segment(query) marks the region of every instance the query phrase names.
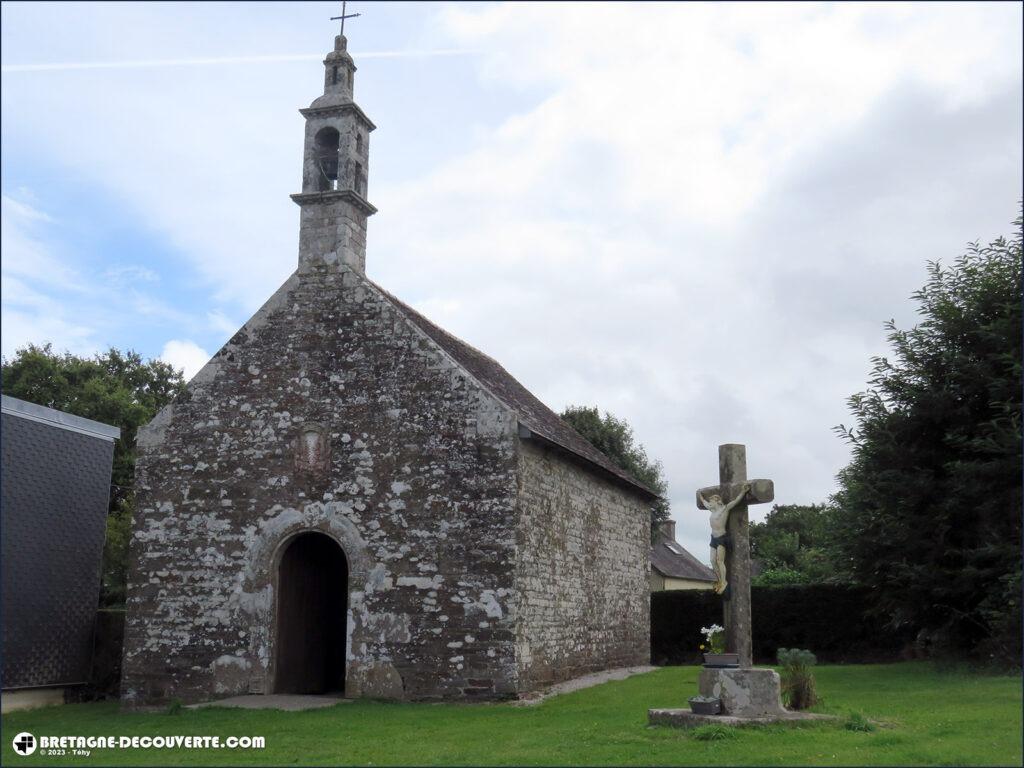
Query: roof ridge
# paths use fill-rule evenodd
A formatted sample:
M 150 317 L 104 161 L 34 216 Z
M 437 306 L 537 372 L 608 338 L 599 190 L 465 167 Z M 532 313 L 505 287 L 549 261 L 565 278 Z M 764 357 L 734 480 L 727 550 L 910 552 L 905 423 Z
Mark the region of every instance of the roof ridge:
M 442 334 L 447 337 L 493 363 L 511 376 L 512 374 L 505 369 L 498 360 L 451 333 L 428 318 L 410 305 L 400 299 L 383 287 L 366 277 L 368 283 L 369 282 L 390 300 L 410 312 L 421 318 Z

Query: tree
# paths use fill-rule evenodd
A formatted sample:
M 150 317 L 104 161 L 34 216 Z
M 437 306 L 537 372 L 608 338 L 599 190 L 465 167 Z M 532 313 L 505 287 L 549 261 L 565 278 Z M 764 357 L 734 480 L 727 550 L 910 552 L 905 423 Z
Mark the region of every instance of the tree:
M 127 548 L 133 505 L 132 489 L 136 454 L 136 436 L 138 428 L 153 418 L 157 411 L 185 389 L 182 372 L 159 360 L 144 362 L 138 353 L 131 351 L 123 353 L 112 348 L 107 353 L 89 358 L 53 352 L 50 344 L 39 346 L 32 344 L 17 350 L 12 360 L 2 359 L 2 393 L 27 401 L 120 427 L 121 435 L 114 448 L 110 501 L 104 555 L 102 600 L 104 604 L 121 603 L 124 597 Z
M 1021 634 L 1021 375 L 1022 219 L 1018 217 L 1011 240 L 1000 238 L 983 248 L 974 242 L 950 267 L 929 263 L 927 284 L 914 294 L 922 320 L 910 330 L 899 330 L 891 320 L 887 325 L 892 357 L 875 357 L 868 389 L 848 399 L 856 422 L 854 428 L 836 427 L 853 448 L 852 462 L 840 473 L 836 524 L 847 560 L 857 579 L 874 587 L 877 610 L 895 626 L 910 626 L 948 651 L 967 651 L 1019 661 Z
M 754 579 L 753 584 L 763 586 L 773 585 L 847 582 L 849 578 L 834 552 L 835 545 L 832 534 L 832 518 L 835 512 L 830 506 L 813 505 L 774 505 L 763 522 L 750 524 L 750 544 L 752 556 L 764 569 Z
M 642 445 L 636 444 L 631 426 L 624 420 L 619 419 L 605 411 L 603 418 L 596 407 L 568 406 L 559 416 L 617 465 L 641 483 L 657 493 L 660 498 L 653 503 L 651 509 L 652 541 L 659 525 L 669 519 L 669 505 L 667 499 L 668 487 L 663 475 L 663 467 L 659 461 L 649 459 Z

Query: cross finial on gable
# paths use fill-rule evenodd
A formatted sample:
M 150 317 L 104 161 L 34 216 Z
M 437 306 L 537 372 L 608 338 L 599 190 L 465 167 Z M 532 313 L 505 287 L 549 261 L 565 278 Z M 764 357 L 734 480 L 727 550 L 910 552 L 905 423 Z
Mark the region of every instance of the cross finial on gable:
M 329 17 L 333 20 L 340 20 L 340 34 L 344 36 L 345 19 L 361 16 L 361 13 L 350 14 L 346 14 L 346 8 L 347 4 L 346 0 L 343 0 L 342 5 L 342 14 L 337 17 Z

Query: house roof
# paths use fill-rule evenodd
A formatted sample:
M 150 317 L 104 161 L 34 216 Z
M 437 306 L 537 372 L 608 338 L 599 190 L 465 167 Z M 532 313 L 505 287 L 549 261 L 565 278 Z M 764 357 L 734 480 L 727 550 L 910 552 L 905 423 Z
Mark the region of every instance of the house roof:
M 715 576 L 712 570 L 701 562 L 693 555 L 675 541 L 660 537 L 651 550 L 651 566 L 664 576 L 674 578 L 711 582 L 715 581 Z
M 590 466 L 652 499 L 659 496 L 615 464 L 546 406 L 519 382 L 495 360 L 447 332 L 373 282 L 376 288 L 409 320 L 439 346 L 494 396 L 517 415 L 521 426 L 525 426 L 533 435 L 581 459 Z

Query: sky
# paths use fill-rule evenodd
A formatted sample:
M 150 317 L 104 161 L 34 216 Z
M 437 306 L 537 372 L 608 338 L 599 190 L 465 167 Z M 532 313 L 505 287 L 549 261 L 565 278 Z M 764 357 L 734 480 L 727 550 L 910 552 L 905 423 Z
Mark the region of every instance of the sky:
M 867 386 L 872 356 L 887 354 L 885 320 L 907 328 L 918 320 L 911 294 L 925 282 L 928 260 L 952 261 L 968 242 L 1009 234 L 1022 194 L 1022 5 L 1015 3 L 816 4 L 722 3 L 421 4 L 350 2 L 347 33 L 357 67 L 355 100 L 378 126 L 370 140 L 369 199 L 380 211 L 368 221 L 367 275 L 500 363 L 557 412 L 569 404 L 593 405 L 627 420 L 649 455 L 663 463 L 679 540 L 704 560 L 709 523 L 694 505 L 694 489 L 717 483 L 717 445 L 745 443 L 750 477 L 774 479 L 777 504 L 824 503 L 850 453 L 832 427 L 851 421 L 846 399 Z M 2 174 L 2 354 L 34 342 L 81 354 L 127 347 L 195 373 L 296 268 L 299 210 L 287 196 L 300 190 L 303 119 L 297 112 L 322 92 L 322 58 L 333 46 L 339 3 L 2 3 L 0 35 Z M 771 505 L 751 507 L 751 519 L 761 520 Z

